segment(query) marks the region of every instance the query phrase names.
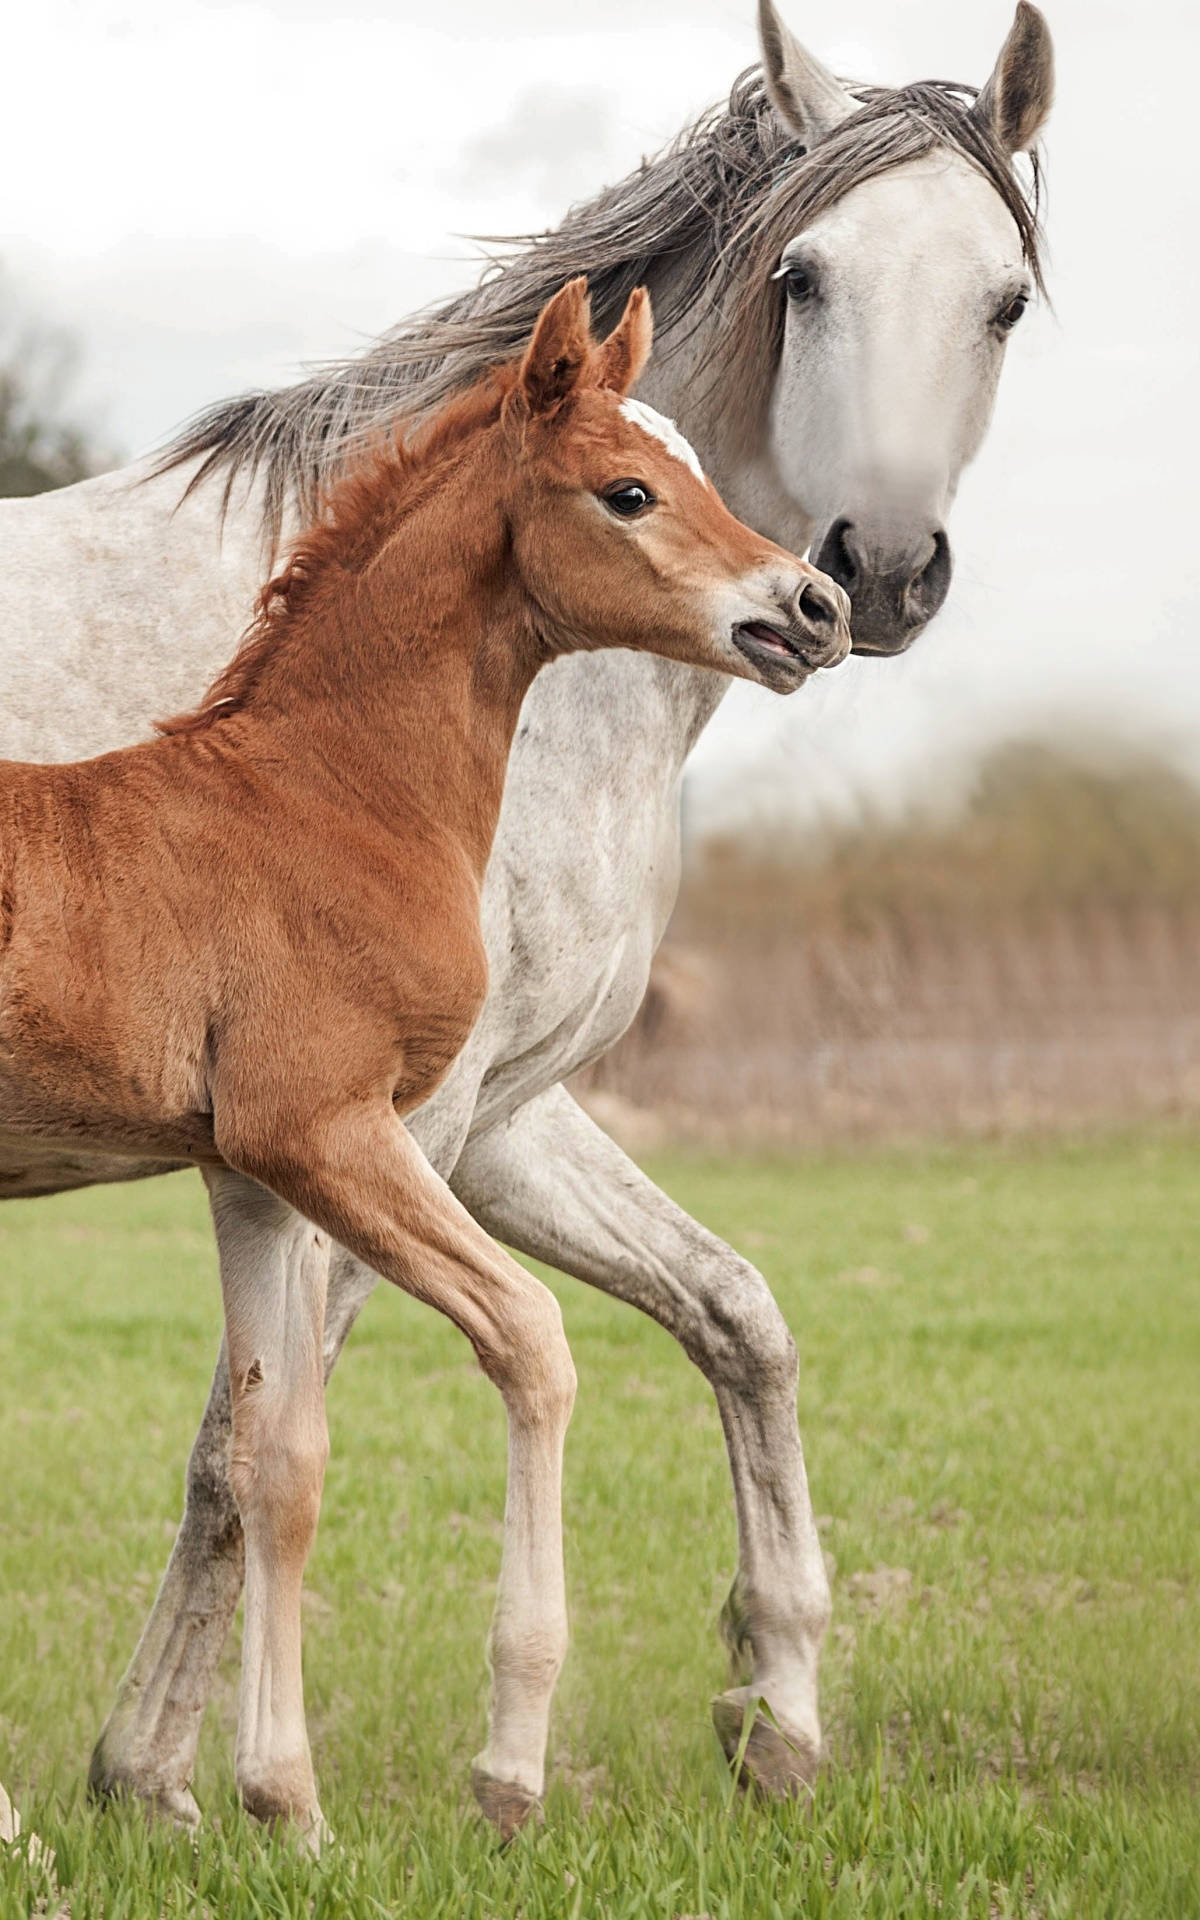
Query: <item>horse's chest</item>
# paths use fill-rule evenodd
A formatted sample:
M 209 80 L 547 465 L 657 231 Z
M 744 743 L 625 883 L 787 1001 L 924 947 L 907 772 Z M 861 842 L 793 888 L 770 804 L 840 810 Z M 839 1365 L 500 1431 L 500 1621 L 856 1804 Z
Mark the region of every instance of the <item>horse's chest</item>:
M 493 976 L 481 1036 L 488 1048 L 483 1116 L 487 1118 L 496 1100 L 509 1105 L 559 1081 L 608 1049 L 629 1026 L 644 996 L 651 962 L 673 904 L 678 880 L 678 816 L 672 808 L 610 813 L 603 832 L 559 833 L 534 868 L 512 866 L 485 905 L 485 926 Z

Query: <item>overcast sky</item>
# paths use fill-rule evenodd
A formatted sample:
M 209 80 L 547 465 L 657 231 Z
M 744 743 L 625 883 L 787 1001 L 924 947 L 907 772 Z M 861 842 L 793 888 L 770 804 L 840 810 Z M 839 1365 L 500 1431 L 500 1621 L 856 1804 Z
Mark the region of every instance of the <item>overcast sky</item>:
M 475 272 L 465 234 L 521 231 L 546 224 L 668 138 L 755 57 L 752 0 L 609 0 L 595 7 L 549 0 L 340 0 L 40 0 L 6 22 L 6 104 L 0 123 L 0 261 L 8 300 L 72 329 L 83 349 L 78 398 L 99 431 L 126 453 L 157 439 L 196 406 L 247 385 L 285 380 L 302 361 L 346 351 L 427 300 L 465 284 Z M 903 663 L 853 662 L 784 705 L 759 690 L 736 687 L 699 751 L 691 800 L 697 824 L 934 795 L 954 787 L 987 743 L 1019 734 L 1115 736 L 1200 770 L 1197 266 L 1200 190 L 1188 79 L 1200 53 L 1200 15 L 1180 0 L 1044 0 L 1058 50 L 1059 97 L 1047 145 L 1053 314 L 1039 313 L 1014 336 L 993 431 L 954 511 L 957 575 L 947 610 Z M 791 0 L 790 24 L 836 69 L 869 79 L 986 78 L 1012 14 L 1002 0 Z

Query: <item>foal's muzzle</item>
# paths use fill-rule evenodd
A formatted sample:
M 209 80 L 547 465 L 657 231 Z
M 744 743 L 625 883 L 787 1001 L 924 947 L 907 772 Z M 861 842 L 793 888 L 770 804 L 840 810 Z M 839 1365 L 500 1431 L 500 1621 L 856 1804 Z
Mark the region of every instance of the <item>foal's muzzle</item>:
M 811 672 L 840 663 L 850 650 L 850 599 L 837 584 L 810 568 L 798 586 L 780 596 L 778 617 L 742 622 L 733 631 L 733 642 L 755 670 L 759 678 L 775 691 L 790 691 L 801 684 Z

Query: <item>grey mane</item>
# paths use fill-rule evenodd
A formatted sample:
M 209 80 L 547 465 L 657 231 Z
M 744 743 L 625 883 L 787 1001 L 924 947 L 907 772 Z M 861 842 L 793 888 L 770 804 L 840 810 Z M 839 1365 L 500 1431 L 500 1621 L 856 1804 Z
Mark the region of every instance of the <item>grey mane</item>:
M 291 387 L 245 394 L 201 413 L 163 450 L 156 472 L 200 461 L 188 490 L 223 472 L 227 506 L 237 478 L 263 482 L 265 531 L 273 546 L 290 505 L 310 520 L 347 457 L 394 428 L 398 418 L 424 415 L 489 367 L 518 353 L 547 299 L 574 274 L 588 274 L 597 327 L 613 325 L 632 287 L 655 280 L 657 334 L 679 344 L 714 304 L 722 317 L 705 360 L 718 408 L 727 394 L 738 409 L 734 429 L 752 431 L 768 398 L 782 335 L 783 298 L 771 278 L 783 243 L 851 188 L 941 144 L 973 164 L 997 190 L 1017 225 L 1026 261 L 1041 288 L 1038 215 L 1040 178 L 1036 156 L 1027 185 L 973 107 L 977 89 L 946 82 L 923 82 L 899 89 L 854 86 L 860 109 L 809 150 L 784 127 L 769 102 L 757 67 L 738 77 L 726 109 L 712 110 L 622 181 L 569 212 L 558 229 L 502 242 L 477 287 L 401 323 L 360 356 L 325 364 Z

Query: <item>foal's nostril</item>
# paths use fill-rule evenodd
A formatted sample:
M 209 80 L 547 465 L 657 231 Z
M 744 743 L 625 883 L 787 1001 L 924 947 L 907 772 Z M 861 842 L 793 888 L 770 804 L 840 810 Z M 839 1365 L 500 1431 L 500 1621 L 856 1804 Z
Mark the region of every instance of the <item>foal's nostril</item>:
M 802 588 L 797 598 L 797 607 L 800 617 L 815 626 L 836 624 L 839 612 L 832 593 L 809 580 Z

